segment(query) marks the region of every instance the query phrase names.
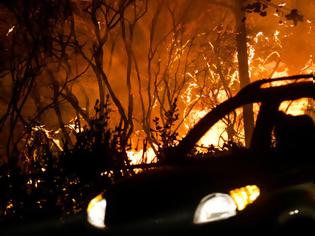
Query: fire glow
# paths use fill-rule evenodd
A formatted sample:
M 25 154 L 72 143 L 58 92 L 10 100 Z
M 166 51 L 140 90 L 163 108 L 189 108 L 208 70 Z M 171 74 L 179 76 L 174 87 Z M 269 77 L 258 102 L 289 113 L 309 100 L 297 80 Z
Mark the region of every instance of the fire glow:
M 263 32 L 258 32 L 248 45 L 248 57 L 249 71 L 251 75 L 256 75 L 262 72 L 269 74 L 273 78 L 288 76 L 288 68 L 284 63 L 272 60 L 273 56 L 279 59 L 280 55 L 278 51 L 272 51 L 266 58 L 262 58 L 256 55 L 256 49 L 262 41 L 265 43 L 272 43 L 281 48 L 280 32 L 276 30 L 273 35 L 273 37 L 264 36 Z M 182 138 L 188 130 L 212 109 L 206 107 L 199 108 L 196 106 L 189 111 L 185 110 L 199 99 L 201 95 L 194 92 L 203 85 L 198 84 L 195 79 L 189 84 L 181 97 L 186 105 L 184 112 L 184 122 L 185 132 L 180 134 Z M 203 147 L 208 147 L 211 145 L 218 147 L 222 146 L 228 139 L 227 126 L 223 121 L 219 121 L 200 139 L 197 145 Z M 299 115 L 306 114 L 311 101 L 307 99 L 301 99 L 291 102 L 282 102 L 279 109 L 291 115 Z M 155 153 L 151 147 L 147 152 L 143 153 L 143 150 L 135 151 L 127 151 L 132 164 L 139 164 L 145 155 L 146 162 L 155 161 Z M 314 71 L 315 65 L 311 59 L 310 59 L 300 71 L 302 73 L 311 73 Z M 218 92 L 218 104 L 228 99 L 226 91 L 223 89 Z M 244 143 L 243 125 L 237 131 L 240 138 L 238 141 Z M 232 77 L 238 76 L 238 70 L 230 72 Z M 243 112 L 239 109 L 236 112 L 237 117 L 241 117 Z M 254 114 L 256 115 L 258 111 L 258 106 L 254 104 Z M 189 77 L 194 78 L 199 71 L 195 71 L 194 75 L 188 74 Z M 278 86 L 282 84 L 276 82 L 270 86 Z M 202 152 L 203 148 L 197 149 Z M 236 54 L 233 58 L 237 58 Z M 209 69 L 212 65 L 208 65 Z
M 2 135 L 10 140 L 0 148 L 0 153 L 7 157 L 14 148 L 17 140 L 28 140 L 21 138 L 26 128 L 31 127 L 30 132 L 43 134 L 56 152 L 73 149 L 80 134 L 88 130 L 97 131 L 120 129 L 122 137 L 117 139 L 119 151 L 126 152 L 132 164 L 156 162 L 157 145 L 165 147 L 162 135 L 175 133 L 176 142 L 171 141 L 170 147 L 184 137 L 191 128 L 206 114 L 219 104 L 235 95 L 241 87 L 239 57 L 245 51 L 248 67 L 244 68 L 248 72 L 251 82 L 264 78 L 272 78 L 302 73 L 313 73 L 315 69 L 312 52 L 314 19 L 296 0 L 296 7 L 286 1 L 271 3 L 267 1 L 258 1 L 268 13 L 246 10 L 236 13 L 234 9 L 241 7 L 242 1 L 235 1 L 235 5 L 228 3 L 223 7 L 215 1 L 207 4 L 203 0 L 186 8 L 184 1 L 173 0 L 160 4 L 154 1 L 127 1 L 132 5 L 120 7 L 120 1 L 96 4 L 95 9 L 86 1 L 80 1 L 70 21 L 67 17 L 50 32 L 65 37 L 59 42 L 46 43 L 42 46 L 56 46 L 55 50 L 43 50 L 38 54 L 39 58 L 31 58 L 30 66 L 43 60 L 43 66 L 32 86 L 21 80 L 29 77 L 23 75 L 23 60 L 17 60 L 16 68 L 21 68 L 21 73 L 5 73 L 2 93 L 6 92 L 7 97 L 13 97 L 8 88 L 21 85 L 20 91 L 34 91 L 30 97 L 11 99 L 17 104 L 9 105 L 1 126 L 6 127 L 12 121 L 12 130 Z M 206 147 L 210 145 L 221 148 L 226 141 L 245 142 L 244 133 L 243 114 L 241 109 L 225 117 L 203 136 L 197 145 Z M 17 19 L 6 23 L 2 33 L 8 45 L 26 37 L 19 36 L 27 28 Z M 314 109 L 311 101 L 306 99 L 281 104 L 281 110 L 293 115 L 303 114 Z M 56 60 L 44 60 L 55 53 L 64 51 L 66 63 Z M 238 40 L 240 35 L 239 18 L 244 25 L 244 38 Z M 12 44 L 12 52 L 24 53 L 24 49 Z M 292 18 L 297 6 L 302 7 L 295 16 L 303 15 L 302 20 Z M 111 103 L 110 112 L 105 111 L 107 95 Z M 96 118 L 109 116 L 98 123 L 94 123 Z M 13 111 L 18 104 L 22 104 L 19 112 Z M 302 43 L 310 44 L 310 48 L 300 47 Z M 138 144 L 137 132 L 143 133 Z M 238 49 L 239 42 L 243 42 L 243 50 Z M 258 104 L 254 104 L 254 113 L 258 112 Z M 117 17 L 117 12 L 124 12 L 123 17 Z M 21 141 L 19 148 L 28 144 Z M 58 45 L 65 42 L 69 40 L 69 45 Z M 155 118 L 159 119 L 158 125 L 153 122 Z M 315 5 L 307 4 L 311 10 Z M 31 54 L 25 47 L 25 54 Z M 41 13 L 38 6 L 35 12 Z M 95 106 L 90 104 L 97 100 Z M 287 17 L 291 12 L 291 20 Z M 23 119 L 19 120 L 20 112 Z

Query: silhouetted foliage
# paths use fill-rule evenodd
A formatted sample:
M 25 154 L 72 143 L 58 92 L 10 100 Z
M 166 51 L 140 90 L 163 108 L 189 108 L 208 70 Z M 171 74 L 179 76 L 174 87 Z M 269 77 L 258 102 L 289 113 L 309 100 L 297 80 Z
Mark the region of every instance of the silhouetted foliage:
M 297 9 L 292 9 L 290 13 L 285 15 L 285 16 L 287 20 L 292 20 L 295 26 L 299 23 L 297 22 L 303 22 L 304 18 L 303 15 L 301 15 Z
M 177 106 L 177 99 L 175 99 L 173 103 L 171 105 L 169 109 L 164 112 L 164 116 L 162 121 L 157 117 L 154 118 L 153 121 L 155 128 L 156 129 L 151 129 L 152 133 L 154 133 L 156 137 L 156 140 L 158 140 L 159 149 L 163 149 L 167 148 L 174 147 L 178 141 L 178 133 L 175 129 L 175 122 L 178 121 L 179 117 L 179 112 Z
M 250 3 L 246 5 L 245 4 L 244 10 L 249 13 L 256 13 L 263 17 L 267 16 L 267 11 L 270 6 L 271 6 L 276 9 L 276 13 L 280 13 L 282 11 L 281 10 L 285 4 L 278 4 L 280 5 L 271 4 L 271 0 L 262 1 L 258 0 L 256 2 Z M 304 20 L 304 16 L 297 10 L 299 9 L 291 9 L 289 13 L 286 14 L 282 13 L 283 16 L 286 20 L 293 21 L 294 26 L 295 26 L 299 23 L 297 22 L 303 22 Z M 279 23 L 282 23 L 282 20 L 280 20 Z
M 113 171 L 115 179 L 129 174 L 129 170 L 124 167 L 129 166 L 130 162 L 126 154 L 125 150 L 123 150 L 121 146 L 122 128 L 116 127 L 113 131 L 109 127 L 109 116 L 110 110 L 109 95 L 106 98 L 105 106 L 102 113 L 100 113 L 100 106 L 98 99 L 94 107 L 95 111 L 95 116 L 90 121 L 89 126 L 84 126 L 76 135 L 76 139 L 77 141 L 73 148 L 64 151 L 62 155 L 64 160 L 64 168 L 65 172 L 79 177 L 81 181 L 88 183 L 98 178 L 104 171 L 109 170 Z
M 261 16 L 265 16 L 267 15 L 267 11 L 268 5 L 258 0 L 259 1 L 257 1 L 253 3 L 248 4 L 245 6 L 245 10 L 250 13 L 252 13 L 252 12 L 260 14 Z M 267 2 L 269 2 L 272 0 L 267 0 Z
M 53 138 L 48 135 L 48 131 L 41 126 L 35 126 L 30 128 L 28 134 L 24 136 L 27 140 L 24 148 L 18 159 L 21 163 L 17 166 L 8 164 L 0 166 L 0 185 L 1 187 L 0 218 L 6 219 L 5 224 L 9 221 L 13 222 L 40 219 L 44 217 L 61 216 L 80 213 L 85 209 L 90 199 L 112 183 L 114 181 L 124 176 L 133 174 L 133 170 L 125 167 L 129 167 L 129 160 L 125 151 L 121 150 L 120 139 L 122 130 L 118 127 L 111 131 L 108 126 L 110 109 L 109 97 L 107 95 L 104 112 L 100 115 L 99 102 L 96 100 L 95 109 L 95 116 L 90 120 L 90 124 L 81 127 L 80 120 L 76 120 L 74 129 L 78 131 L 76 134 L 76 142 L 73 148 L 69 149 L 67 145 L 63 145 L 65 149 L 57 155 L 53 149 L 55 147 Z

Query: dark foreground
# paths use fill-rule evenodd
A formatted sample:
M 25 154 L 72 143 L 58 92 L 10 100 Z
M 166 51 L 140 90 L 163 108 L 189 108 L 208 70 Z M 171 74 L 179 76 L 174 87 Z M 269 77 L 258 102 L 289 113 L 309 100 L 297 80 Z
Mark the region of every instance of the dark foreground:
M 249 235 L 260 235 L 268 233 L 281 235 L 285 234 L 300 233 L 308 232 L 311 236 L 315 231 L 315 227 L 314 222 L 310 222 L 306 220 L 295 221 L 294 223 L 283 228 L 279 228 L 276 232 L 265 226 L 263 222 L 256 229 L 245 224 L 238 224 L 237 222 L 229 228 L 224 224 L 212 225 L 210 230 L 207 225 L 192 228 L 188 226 L 179 225 L 175 226 L 174 225 L 161 228 L 156 228 L 142 225 L 125 227 L 116 229 L 113 231 L 102 231 L 91 228 L 85 221 L 83 216 L 69 216 L 68 218 L 63 220 L 57 219 L 53 219 L 26 224 L 21 224 L 1 227 L 0 231 L 0 235 L 7 236 L 47 236 L 52 235 L 56 236 L 67 235 L 96 235 L 94 236 L 103 235 L 109 235 L 113 236 L 124 235 L 198 235 L 225 234 L 227 233 Z

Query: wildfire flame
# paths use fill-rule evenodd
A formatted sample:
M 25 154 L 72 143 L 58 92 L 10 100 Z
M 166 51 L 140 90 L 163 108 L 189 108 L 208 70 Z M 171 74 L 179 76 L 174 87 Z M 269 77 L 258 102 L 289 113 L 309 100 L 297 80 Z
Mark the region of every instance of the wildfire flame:
M 60 139 L 54 136 L 59 133 L 59 130 L 56 131 L 47 129 L 44 125 L 38 125 L 31 128 L 33 129 L 31 130 L 43 132 L 46 137 L 60 150 L 58 151 L 63 151 L 62 143 Z
M 281 33 L 277 29 L 271 37 L 265 36 L 263 32 L 259 32 L 247 42 L 248 50 L 248 56 L 249 74 L 253 81 L 257 78 L 262 78 L 262 75 L 268 75 L 272 78 L 289 76 L 287 65 L 280 60 L 280 54 L 276 49 L 282 48 L 281 41 Z M 201 70 L 195 69 L 191 72 L 186 72 L 185 75 L 188 79 L 187 85 L 180 96 L 181 100 L 184 104 L 183 113 L 183 128 L 179 134 L 181 138 L 203 117 L 215 106 L 228 99 L 230 95 L 224 87 L 215 88 L 212 92 L 208 94 L 202 93 L 204 87 L 198 80 L 198 74 Z M 201 138 L 197 144 L 198 146 L 207 147 L 211 146 L 220 147 L 228 140 L 227 123 L 222 120 L 216 124 Z M 157 161 L 156 154 L 152 147 L 149 147 L 145 150 L 136 148 L 126 152 L 132 164 L 151 163 Z M 291 115 L 299 115 L 307 113 L 309 109 L 310 103 L 308 99 L 302 99 L 292 102 L 283 102 L 279 109 Z M 43 132 L 61 152 L 63 150 L 61 142 L 56 136 L 52 130 L 46 129 L 43 125 L 34 127 L 33 130 Z M 203 57 L 209 74 L 209 80 L 217 80 L 219 76 L 214 70 L 218 67 L 215 63 L 211 64 L 204 55 Z M 257 51 L 261 44 L 273 44 L 274 51 L 263 57 L 258 55 Z M 301 73 L 310 73 L 314 71 L 315 65 L 311 54 L 310 58 L 301 69 Z M 76 133 L 82 132 L 84 128 L 76 126 L 76 121 L 81 117 L 74 117 L 65 127 Z M 230 83 L 226 86 L 233 86 L 233 84 L 238 83 L 238 70 L 235 68 L 229 72 Z M 215 104 L 209 105 L 200 105 L 199 100 L 211 98 L 216 93 Z M 242 138 L 244 137 L 243 128 L 242 124 L 237 127 L 233 127 L 234 131 L 238 134 L 238 141 L 243 142 Z M 241 123 L 242 111 L 239 109 L 235 111 L 235 115 L 238 120 L 236 123 Z M 258 105 L 254 103 L 254 113 L 257 114 L 258 110 Z M 233 62 L 237 63 L 237 51 L 233 56 Z M 284 82 L 276 82 L 271 85 L 276 87 Z M 214 46 L 210 41 L 208 43 L 213 51 Z M 12 32 L 15 27 L 11 27 L 8 33 Z M 154 106 L 158 105 L 155 101 Z
M 280 61 L 280 54 L 276 49 L 264 58 L 256 55 L 256 49 L 262 42 L 275 45 L 275 47 L 282 48 L 280 31 L 276 30 L 272 37 L 265 36 L 263 32 L 258 32 L 248 44 L 248 57 L 249 73 L 252 78 L 261 78 L 261 74 L 268 74 L 272 78 L 288 76 L 288 72 L 289 70 L 286 64 Z M 188 108 L 204 95 L 194 92 L 200 87 L 196 79 L 196 70 L 195 73 L 187 73 L 191 80 L 181 98 L 186 105 L 183 113 L 185 118 L 184 123 L 185 130 L 186 132 L 204 116 L 211 110 L 209 107 L 196 106 L 192 109 Z M 210 145 L 221 146 L 228 140 L 227 127 L 226 123 L 222 121 L 219 121 L 200 139 L 197 145 L 205 147 L 209 147 Z M 282 102 L 279 109 L 291 115 L 299 115 L 307 113 L 310 103 L 308 99 L 301 99 L 294 101 Z M 128 154 L 132 164 L 139 164 L 145 155 L 146 162 L 156 161 L 154 151 L 150 148 L 143 154 L 143 150 L 135 151 L 129 151 Z M 306 62 L 305 67 L 301 69 L 301 73 L 310 73 L 314 71 L 315 67 L 311 56 L 310 60 Z M 226 91 L 222 89 L 218 91 L 218 104 L 228 99 Z M 231 75 L 232 81 L 236 80 L 238 76 L 238 71 L 230 71 Z M 258 104 L 254 104 L 254 109 L 255 117 L 259 110 Z M 236 117 L 241 117 L 243 112 L 239 108 L 236 112 Z M 284 83 L 280 81 L 272 84 L 271 86 L 278 86 Z M 243 131 L 238 131 L 240 137 L 244 137 Z M 237 53 L 233 56 L 237 61 Z M 212 66 L 208 64 L 208 69 Z M 210 73 L 215 76 L 215 73 Z
M 143 149 L 137 151 L 133 150 L 127 151 L 127 154 L 131 162 L 130 164 L 134 165 L 143 163 L 153 163 L 157 161 L 155 152 L 154 151 L 152 148 L 148 148 L 144 153 Z

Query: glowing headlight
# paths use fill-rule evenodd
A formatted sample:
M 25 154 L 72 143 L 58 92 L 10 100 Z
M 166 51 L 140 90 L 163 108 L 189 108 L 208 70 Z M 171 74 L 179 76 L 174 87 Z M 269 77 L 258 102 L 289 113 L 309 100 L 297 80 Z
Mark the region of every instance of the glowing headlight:
M 237 207 L 235 203 L 231 197 L 227 194 L 218 193 L 214 193 L 214 194 L 207 195 L 206 197 L 202 199 L 197 208 L 194 217 L 193 223 L 197 224 L 220 220 L 228 218 L 233 216 L 236 215 L 236 209 Z
M 226 219 L 234 216 L 237 214 L 237 210 L 240 211 L 244 209 L 248 204 L 250 204 L 256 200 L 260 193 L 259 188 L 255 185 L 248 185 L 248 186 L 232 190 L 228 194 L 220 193 L 216 193 L 210 194 L 203 198 L 199 204 L 195 212 L 193 222 L 194 224 L 198 224 Z
M 101 193 L 100 195 L 97 196 L 90 201 L 87 208 L 87 221 L 92 225 L 98 228 L 105 228 L 105 215 L 106 205 L 106 201 L 103 197 Z

